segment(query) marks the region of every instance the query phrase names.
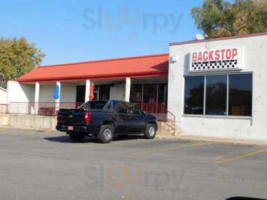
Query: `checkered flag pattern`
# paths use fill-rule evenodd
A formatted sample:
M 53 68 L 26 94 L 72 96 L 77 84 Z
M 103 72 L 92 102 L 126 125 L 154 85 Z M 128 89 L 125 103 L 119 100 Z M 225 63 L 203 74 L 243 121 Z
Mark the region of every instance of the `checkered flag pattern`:
M 238 61 L 236 60 L 224 60 L 222 61 L 218 61 L 202 62 L 198 62 L 192 63 L 191 70 L 192 71 L 202 71 L 217 70 L 234 69 L 238 69 Z

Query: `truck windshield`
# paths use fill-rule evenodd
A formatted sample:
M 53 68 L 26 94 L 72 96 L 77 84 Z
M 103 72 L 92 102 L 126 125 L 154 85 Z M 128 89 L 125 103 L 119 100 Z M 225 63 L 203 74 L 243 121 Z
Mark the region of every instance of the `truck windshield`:
M 82 109 L 95 110 L 102 110 L 107 103 L 107 101 L 90 101 L 92 102 L 87 102 L 82 105 L 79 107 L 78 108 L 78 109 Z

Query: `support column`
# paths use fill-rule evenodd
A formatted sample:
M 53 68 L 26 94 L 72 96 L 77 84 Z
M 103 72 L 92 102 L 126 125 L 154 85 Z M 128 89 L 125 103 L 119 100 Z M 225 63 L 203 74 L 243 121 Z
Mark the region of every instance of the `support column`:
M 91 89 L 91 81 L 90 80 L 86 80 L 85 95 L 85 102 L 87 102 L 91 99 L 89 97 L 90 95 L 91 90 L 90 92 Z
M 61 84 L 58 80 L 58 82 L 56 82 L 57 87 L 58 85 L 59 91 L 59 98 L 57 99 L 55 99 L 55 110 L 58 111 L 59 111 L 60 107 L 61 92 Z
M 34 110 L 33 112 L 35 113 L 32 113 L 37 115 L 38 114 L 39 104 L 40 90 L 40 84 L 41 83 L 37 82 L 35 84 L 35 89 L 34 104 Z
M 35 95 L 34 102 L 37 103 L 39 102 L 39 96 L 40 90 L 40 86 L 39 82 L 36 82 L 35 85 Z
M 131 79 L 130 78 L 126 78 L 125 91 L 125 101 L 128 102 L 130 101 L 130 97 L 131 87 Z

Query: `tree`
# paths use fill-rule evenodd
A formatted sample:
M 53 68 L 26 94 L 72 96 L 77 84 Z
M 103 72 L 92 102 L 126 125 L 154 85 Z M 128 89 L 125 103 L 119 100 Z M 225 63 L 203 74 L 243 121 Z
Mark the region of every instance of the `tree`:
M 45 54 L 36 48 L 34 44 L 30 44 L 25 38 L 21 38 L 17 39 L 15 38 L 13 39 L 0 39 L 0 86 L 5 87 L 8 80 L 11 80 L 21 76 L 33 69 L 36 66 L 40 64 Z
M 192 15 L 198 28 L 211 38 L 216 37 L 221 37 L 241 35 L 252 33 L 258 33 L 267 31 L 267 0 L 235 0 L 234 3 L 230 3 L 224 0 L 205 0 L 202 7 L 194 7 L 192 10 Z

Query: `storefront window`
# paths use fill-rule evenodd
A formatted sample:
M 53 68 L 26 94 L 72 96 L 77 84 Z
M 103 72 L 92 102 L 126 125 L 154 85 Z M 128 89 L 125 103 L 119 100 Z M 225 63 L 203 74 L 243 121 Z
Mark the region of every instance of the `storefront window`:
M 77 90 L 76 95 L 76 102 L 79 103 L 83 103 L 85 99 L 85 86 L 83 85 L 79 85 L 78 87 L 77 85 L 77 89 L 76 92 Z
M 167 100 L 168 88 L 168 84 L 164 83 L 163 84 L 159 84 L 158 87 L 158 103 L 164 103 L 167 107 Z
M 141 103 L 142 101 L 142 84 L 135 84 L 131 85 L 131 88 L 130 101 L 134 103 Z
M 185 80 L 185 96 L 184 113 L 187 114 L 203 114 L 203 110 L 204 94 L 204 77 L 202 76 L 195 76 L 193 77 L 186 77 Z
M 226 114 L 227 85 L 227 76 L 225 75 L 220 75 L 216 76 L 207 76 L 206 79 L 206 115 L 226 115 L 227 113 Z
M 229 75 L 229 115 L 238 116 L 251 116 L 252 114 L 252 74 L 244 74 L 242 75 Z
M 202 115 L 204 109 L 206 112 L 203 114 L 207 115 L 218 115 L 241 116 L 252 116 L 252 74 L 232 74 L 228 75 L 223 75 L 201 76 L 189 76 L 185 77 L 185 93 L 184 114 L 198 114 Z M 206 103 L 204 106 L 204 98 Z
M 110 86 L 108 85 L 100 85 L 99 88 L 99 100 L 106 100 L 110 99 Z
M 144 87 L 143 99 L 143 103 L 156 103 L 157 101 L 157 84 L 145 84 Z

